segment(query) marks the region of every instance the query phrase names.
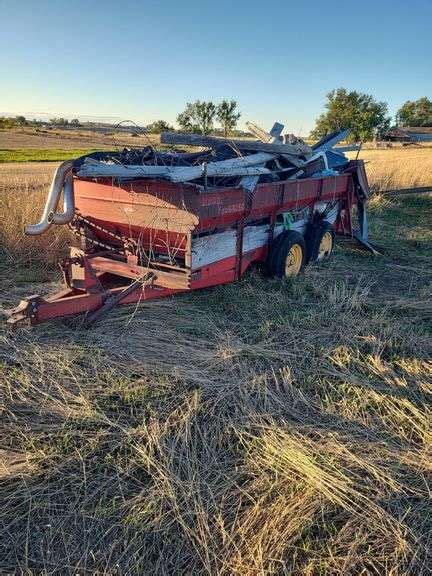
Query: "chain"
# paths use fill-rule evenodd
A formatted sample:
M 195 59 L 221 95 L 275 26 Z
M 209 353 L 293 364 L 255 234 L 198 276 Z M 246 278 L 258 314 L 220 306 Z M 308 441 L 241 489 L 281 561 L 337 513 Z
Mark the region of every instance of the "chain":
M 112 251 L 118 251 L 118 249 L 108 244 L 106 244 L 89 236 L 82 229 L 82 224 L 84 224 L 91 229 L 95 229 L 100 231 L 109 236 L 120 242 L 123 246 L 123 251 L 126 244 L 130 245 L 133 241 L 131 239 L 127 239 L 95 223 L 80 215 L 76 215 L 73 221 L 71 222 L 70 227 L 75 234 L 86 239 L 90 243 L 97 245 Z
M 137 255 L 140 252 L 138 243 L 131 238 L 127 238 L 117 234 L 97 224 L 78 214 L 76 214 L 73 220 L 69 225 L 70 229 L 78 236 L 85 238 L 87 242 L 96 245 L 113 252 L 121 252 L 126 256 L 129 254 L 133 254 Z M 114 247 L 99 240 L 97 240 L 86 234 L 82 226 L 84 223 L 90 230 L 95 229 L 100 231 L 121 243 L 122 247 Z M 145 257 L 150 260 L 150 255 Z M 175 256 L 177 252 L 173 255 Z

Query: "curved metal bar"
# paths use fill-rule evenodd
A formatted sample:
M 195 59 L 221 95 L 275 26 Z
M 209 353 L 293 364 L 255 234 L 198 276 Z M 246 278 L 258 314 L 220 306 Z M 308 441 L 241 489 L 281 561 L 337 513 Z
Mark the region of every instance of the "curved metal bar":
M 73 161 L 66 161 L 59 165 L 55 172 L 47 198 L 42 217 L 39 223 L 27 226 L 24 232 L 28 235 L 39 235 L 48 230 L 55 221 L 55 212 L 66 178 L 72 171 Z M 73 205 L 73 191 L 71 195 L 68 185 L 66 188 L 64 201 L 65 205 L 63 214 L 59 214 L 59 216 L 57 224 L 66 223 L 62 221 L 63 215 L 67 212 L 70 216 L 70 200 L 72 200 L 72 207 Z
M 75 213 L 74 197 L 73 188 L 73 179 L 72 172 L 68 172 L 65 178 L 63 189 L 63 212 L 59 213 L 57 212 L 53 214 L 53 224 L 60 225 L 67 224 L 72 221 Z

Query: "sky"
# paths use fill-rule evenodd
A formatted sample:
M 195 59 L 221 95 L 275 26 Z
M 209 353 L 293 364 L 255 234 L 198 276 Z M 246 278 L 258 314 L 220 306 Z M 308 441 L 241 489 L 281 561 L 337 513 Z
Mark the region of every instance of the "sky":
M 249 119 L 269 129 L 276 120 L 283 123 L 288 131 L 306 136 L 313 127 L 315 119 L 324 109 L 325 96 L 330 90 L 340 87 L 365 92 L 388 104 L 391 116 L 407 100 L 432 95 L 432 0 L 361 0 L 260 1 L 256 0 L 163 0 L 0 0 L 0 114 L 18 114 L 45 119 L 54 116 L 111 121 L 131 120 L 144 125 L 161 118 L 173 124 L 187 101 L 235 99 L 242 114 L 239 128 Z

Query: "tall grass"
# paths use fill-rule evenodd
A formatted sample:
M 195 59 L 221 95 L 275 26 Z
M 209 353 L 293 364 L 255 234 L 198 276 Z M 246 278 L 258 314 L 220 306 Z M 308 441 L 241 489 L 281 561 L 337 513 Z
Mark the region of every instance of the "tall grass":
M 366 149 L 361 151 L 359 157 L 365 160 L 368 176 L 372 189 L 376 191 L 394 190 L 394 189 L 432 186 L 432 147 L 423 147 L 380 149 Z M 351 153 L 350 156 L 354 157 L 356 153 Z
M 43 268 L 56 266 L 59 257 L 66 253 L 67 245 L 72 237 L 67 227 L 52 227 L 48 232 L 41 236 L 31 237 L 24 234 L 25 227 L 29 224 L 38 222 L 41 217 L 46 199 L 47 188 L 52 176 L 52 166 L 44 173 L 40 174 L 37 180 L 30 178 L 24 181 L 12 175 L 0 181 L 0 212 L 3 216 L 0 223 L 0 250 L 3 254 L 3 263 L 10 266 L 23 267 L 36 265 Z

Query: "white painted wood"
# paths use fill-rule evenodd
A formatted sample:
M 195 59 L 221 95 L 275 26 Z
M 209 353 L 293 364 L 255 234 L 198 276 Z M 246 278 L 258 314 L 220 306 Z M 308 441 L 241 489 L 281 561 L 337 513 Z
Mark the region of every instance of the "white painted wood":
M 191 266 L 193 271 L 226 258 L 232 257 L 236 255 L 236 249 L 237 231 L 233 229 L 219 233 L 198 237 L 192 239 L 192 261 Z M 249 252 L 265 245 L 268 241 L 270 229 L 269 224 L 255 226 L 246 226 L 243 231 L 243 253 Z M 292 229 L 302 232 L 305 226 L 305 220 L 301 220 L 292 223 Z M 274 238 L 284 231 L 284 226 L 281 224 L 274 227 Z
M 91 161 L 93 162 L 84 163 L 78 172 L 78 176 L 83 177 L 108 177 L 121 178 L 162 177 L 174 182 L 183 182 L 193 180 L 199 178 L 203 175 L 203 166 L 181 167 L 153 166 L 145 165 L 134 165 L 130 166 L 118 164 Z M 266 162 L 274 158 L 273 155 L 265 153 L 258 153 L 240 158 L 230 159 L 224 161 L 208 163 L 206 167 L 207 176 L 255 176 L 271 172 L 262 166 Z
M 240 181 L 239 186 L 243 188 L 249 192 L 250 193 L 252 193 L 258 183 L 259 179 L 259 176 L 244 176 Z
M 283 129 L 283 125 L 279 123 L 275 122 L 269 134 L 253 123 L 249 122 L 246 122 L 248 129 L 263 142 L 272 143 L 276 142 L 279 136 Z M 259 181 L 259 176 L 247 176 L 242 178 L 239 185 L 250 193 L 254 191 Z
M 245 253 L 263 246 L 267 243 L 269 235 L 269 224 L 259 226 L 248 226 L 244 228 L 243 235 L 243 253 Z
M 273 126 L 270 132 L 267 132 L 252 122 L 245 122 L 250 132 L 251 132 L 262 142 L 267 145 L 279 146 L 280 142 L 280 134 L 283 128 L 283 125 L 277 122 Z M 312 148 L 303 143 L 292 144 L 284 141 L 284 146 L 291 147 L 297 147 L 298 150 L 302 150 L 301 154 L 308 156 L 312 155 Z M 281 149 L 280 154 L 296 166 L 299 167 L 304 163 L 292 157 L 292 154 L 284 153 Z
M 242 167 L 242 166 L 230 168 L 213 168 L 210 164 L 207 169 L 207 177 L 224 177 L 247 176 L 258 176 L 264 174 L 268 174 L 272 171 L 264 167 Z M 202 169 L 198 170 L 183 173 L 181 172 L 175 172 L 168 174 L 167 178 L 172 182 L 184 182 L 196 179 L 204 175 L 204 171 Z
M 213 176 L 258 175 L 263 174 L 271 172 L 262 166 L 258 167 L 258 165 L 262 165 L 275 157 L 273 155 L 265 153 L 258 153 L 242 157 L 216 162 L 207 163 L 206 169 L 208 177 Z M 181 167 L 171 168 L 174 172 L 169 175 L 169 179 L 174 182 L 178 182 L 192 180 L 198 178 L 202 175 L 203 168 L 200 166 L 196 167 Z
M 256 124 L 252 122 L 246 122 L 246 125 L 249 131 L 257 137 L 261 142 L 266 143 L 273 143 L 279 140 L 278 138 L 270 133 L 267 132 Z M 273 126 L 272 130 L 275 127 Z
M 170 170 L 170 168 L 166 166 L 134 166 L 136 165 L 129 166 L 118 164 L 100 162 L 96 161 L 85 162 L 80 168 L 76 174 L 80 177 L 114 177 L 123 178 L 152 177 L 168 177 Z
M 276 121 L 269 133 L 264 130 L 255 124 L 248 121 L 246 124 L 249 130 L 265 144 L 274 144 L 281 141 L 279 139 L 284 126 Z M 248 176 L 241 179 L 240 186 L 252 193 L 256 187 L 259 181 L 259 177 Z M 305 163 L 292 155 L 281 153 L 282 156 L 288 160 L 295 166 L 299 168 Z M 299 145 L 303 147 L 303 154 L 310 156 L 312 151 L 310 147 L 306 145 Z M 290 144 L 285 144 L 288 146 L 294 146 Z M 292 177 L 288 179 L 294 178 Z
M 237 231 L 234 229 L 219 233 L 193 238 L 192 239 L 192 260 L 191 269 L 195 270 L 236 254 L 236 247 Z

